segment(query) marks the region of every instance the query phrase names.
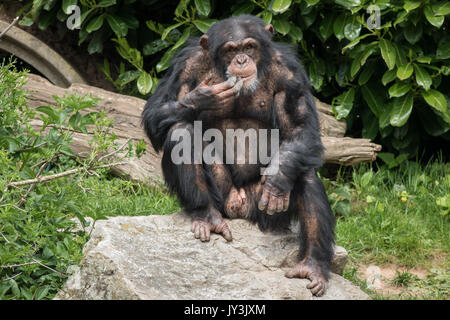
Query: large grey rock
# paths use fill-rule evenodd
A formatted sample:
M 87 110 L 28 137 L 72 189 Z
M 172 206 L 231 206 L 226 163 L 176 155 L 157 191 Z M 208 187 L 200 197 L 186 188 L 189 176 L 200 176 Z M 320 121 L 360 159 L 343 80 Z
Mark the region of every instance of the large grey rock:
M 190 231 L 190 219 L 180 213 L 166 216 L 117 217 L 102 221 L 97 221 L 89 241 L 84 248 L 84 257 L 79 268 L 68 280 L 64 288 L 57 294 L 56 299 L 314 299 L 306 286 L 310 281 L 303 279 L 289 279 L 283 276 L 286 270 L 295 265 L 297 252 L 297 237 L 294 233 L 282 234 L 261 233 L 255 226 L 244 220 L 233 220 L 228 222 L 233 234 L 233 241 L 228 243 L 219 235 L 212 235 L 210 243 L 203 243 L 195 239 Z M 327 292 L 321 299 L 368 299 L 367 295 L 358 288 L 337 274 L 332 274 Z M 337 247 L 334 268 L 337 272 L 342 270 L 348 256 L 344 249 Z

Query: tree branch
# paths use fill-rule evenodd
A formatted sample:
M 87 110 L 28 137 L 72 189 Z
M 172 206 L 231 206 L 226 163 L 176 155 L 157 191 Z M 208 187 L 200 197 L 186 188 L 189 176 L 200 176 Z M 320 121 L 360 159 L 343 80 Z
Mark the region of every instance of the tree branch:
M 17 187 L 26 185 L 46 182 L 63 177 L 75 174 L 80 172 L 84 170 L 95 170 L 105 168 L 113 167 L 115 166 L 127 164 L 128 162 L 125 161 L 121 162 L 114 163 L 88 168 L 81 168 L 69 170 L 64 172 L 52 175 L 44 176 L 33 179 L 26 180 L 15 182 L 10 183 L 6 186 L 8 187 Z
M 12 22 L 4 31 L 0 33 L 0 39 L 19 21 L 20 17 L 16 17 Z

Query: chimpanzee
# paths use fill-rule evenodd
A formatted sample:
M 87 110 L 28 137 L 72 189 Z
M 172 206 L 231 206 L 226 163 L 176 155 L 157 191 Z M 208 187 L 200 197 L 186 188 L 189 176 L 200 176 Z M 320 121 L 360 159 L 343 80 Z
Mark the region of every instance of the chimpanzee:
M 324 187 L 315 170 L 321 166 L 324 148 L 320 138 L 318 117 L 308 77 L 290 45 L 272 42 L 273 27 L 264 23 L 260 18 L 248 15 L 240 15 L 214 23 L 202 38 L 190 39 L 185 47 L 173 58 L 171 66 L 148 101 L 143 112 L 143 125 L 155 150 L 163 151 L 162 168 L 166 183 L 172 192 L 176 193 L 182 205 L 192 218 L 192 233 L 202 241 L 210 241 L 210 232 L 219 233 L 228 241 L 232 240 L 231 232 L 223 217 L 234 218 L 245 218 L 257 224 L 261 230 L 284 230 L 288 228 L 292 219 L 300 219 L 300 245 L 299 264 L 286 273 L 287 277 L 307 278 L 312 282 L 307 286 L 314 295 L 320 296 L 325 292 L 331 261 L 334 251 L 334 216 L 331 210 Z M 213 127 L 224 134 L 231 129 L 278 129 L 279 134 L 278 151 L 269 164 L 249 163 L 247 143 L 244 152 L 245 163 L 234 164 L 218 160 L 212 163 L 195 162 L 175 163 L 170 156 L 178 141 L 171 138 L 176 129 L 183 129 L 188 134 L 194 134 L 194 121 L 202 121 L 202 133 Z M 263 170 L 269 168 L 278 168 L 275 174 L 266 174 Z

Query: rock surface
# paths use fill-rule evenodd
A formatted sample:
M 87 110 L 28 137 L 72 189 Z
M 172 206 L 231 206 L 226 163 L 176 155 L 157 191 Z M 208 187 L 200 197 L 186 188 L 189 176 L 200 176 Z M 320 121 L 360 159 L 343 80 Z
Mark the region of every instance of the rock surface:
M 296 235 L 292 233 L 284 234 L 262 233 L 253 225 L 244 220 L 233 220 L 228 222 L 233 234 L 233 242 L 227 243 L 221 236 L 213 234 L 209 243 L 203 243 L 195 239 L 190 231 L 190 219 L 181 213 L 165 216 L 117 217 L 97 222 L 89 240 L 84 249 L 84 257 L 80 267 L 68 280 L 64 288 L 57 294 L 56 299 L 315 299 L 306 287 L 309 281 L 304 279 L 286 279 L 283 273 L 295 264 L 298 251 Z M 340 276 L 333 273 L 330 278 L 328 290 L 320 299 L 368 299 L 367 295 L 358 288 Z M 333 264 L 333 271 L 342 272 L 347 260 L 347 252 L 342 248 L 336 247 L 336 254 Z

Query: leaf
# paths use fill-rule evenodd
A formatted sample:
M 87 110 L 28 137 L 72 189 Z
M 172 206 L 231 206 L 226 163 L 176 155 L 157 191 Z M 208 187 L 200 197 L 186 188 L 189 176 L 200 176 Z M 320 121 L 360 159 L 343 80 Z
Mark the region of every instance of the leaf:
M 390 169 L 394 168 L 398 166 L 404 161 L 408 158 L 408 154 L 401 154 L 395 158 L 394 154 L 390 153 L 379 153 L 378 156 L 381 160 L 387 164 L 389 169 Z
M 402 66 L 397 69 L 397 73 L 396 74 L 399 79 L 402 80 L 408 79 L 412 75 L 414 70 L 412 64 L 410 63 L 407 64 Z
M 363 99 L 364 99 L 371 110 L 377 117 L 381 117 L 380 116 L 382 112 L 382 106 L 384 105 L 382 96 L 377 94 L 367 86 L 363 86 L 361 87 L 362 95 Z
M 395 49 L 390 41 L 385 39 L 380 39 L 379 44 L 381 51 L 382 56 L 387 65 L 389 70 L 391 70 L 395 67 L 396 55 Z
M 289 30 L 289 35 L 297 42 L 301 41 L 303 37 L 303 33 L 301 29 L 298 27 L 294 25 L 291 25 L 290 32 Z
M 47 295 L 50 289 L 50 287 L 46 285 L 46 286 L 39 287 L 36 291 L 34 297 L 35 295 L 35 300 L 40 300 L 44 299 Z
M 445 17 L 443 16 L 436 16 L 433 11 L 430 5 L 426 5 L 424 8 L 424 10 L 425 16 L 429 23 L 438 28 L 440 28 L 444 21 Z
M 361 73 L 358 80 L 358 84 L 361 86 L 365 85 L 370 79 L 372 76 L 375 70 L 375 68 L 373 64 L 371 63 L 366 66 Z
M 53 12 L 46 12 L 41 14 L 39 18 L 38 25 L 39 29 L 44 30 L 46 30 L 50 24 L 52 24 L 56 19 L 55 14 L 54 16 Z
M 351 9 L 353 7 L 360 6 L 361 4 L 361 0 L 336 0 L 335 2 L 340 5 L 348 9 Z
M 57 110 L 50 106 L 40 106 L 35 109 L 47 115 L 52 122 L 54 122 L 58 121 L 59 117 L 59 113 Z
M 291 25 L 287 20 L 278 18 L 275 18 L 273 21 L 273 26 L 277 32 L 281 33 L 283 36 L 289 33 L 291 26 Z
M 64 13 L 68 15 L 71 14 L 71 10 L 69 10 L 70 7 L 76 5 L 77 5 L 78 0 L 63 0 L 62 3 L 62 7 L 61 7 Z
M 161 36 L 161 40 L 165 40 L 167 36 L 170 32 L 171 31 L 180 26 L 184 24 L 186 22 L 181 22 L 170 26 L 165 29 L 164 30 Z
M 404 5 L 403 6 L 404 9 L 409 12 L 419 7 L 420 6 L 422 1 L 421 0 L 417 0 L 411 1 L 405 1 Z
M 309 6 L 313 6 L 317 4 L 317 2 L 318 4 L 320 0 L 305 0 L 308 6 L 309 8 Z
M 88 46 L 88 50 L 89 54 L 99 53 L 102 52 L 103 48 L 103 41 L 101 37 L 102 32 L 98 32 L 94 34 L 94 35 Z
M 272 22 L 272 18 L 273 16 L 272 12 L 271 12 L 267 10 L 265 10 L 262 14 L 262 18 L 264 21 L 266 25 L 271 23 Z
M 358 37 L 354 40 L 349 43 L 344 47 L 343 46 L 342 53 L 343 53 L 348 49 L 353 47 L 357 45 L 361 40 L 366 38 L 372 35 L 373 34 L 368 33 L 368 34 L 363 35 L 359 37 Z
M 390 115 L 390 124 L 395 127 L 400 127 L 404 125 L 407 121 L 412 111 L 414 96 L 412 92 L 407 95 L 399 98 L 395 98 L 393 101 L 393 108 Z
M 187 8 L 188 3 L 189 5 L 190 0 L 180 0 L 179 3 L 176 8 L 174 14 L 175 12 L 175 16 L 180 17 L 181 17 L 183 13 Z
M 396 27 L 396 26 L 404 21 L 408 15 L 408 12 L 404 11 L 400 11 L 397 16 L 397 18 L 394 23 L 393 26 Z
M 245 0 L 242 4 L 233 11 L 232 15 L 235 16 L 242 14 L 251 14 L 255 8 L 255 6 L 252 2 L 246 1 Z
M 421 92 L 422 96 L 429 105 L 439 111 L 443 113 L 447 113 L 448 111 L 448 105 L 447 101 L 442 93 L 436 90 L 432 89 L 431 89 L 427 91 L 422 90 Z
M 344 34 L 347 39 L 351 41 L 355 40 L 360 34 L 360 33 L 362 26 L 358 21 L 356 17 L 357 16 L 349 16 L 346 20 L 346 24 L 344 28 Z
M 412 85 L 413 84 L 409 83 L 398 82 L 389 88 L 389 93 L 390 97 L 400 97 L 404 95 L 410 91 L 412 87 Z
M 8 145 L 8 149 L 9 153 L 13 153 L 20 148 L 21 144 L 20 140 L 14 137 L 8 136 L 1 137 L 0 135 L 1 140 L 2 140 L 6 141 Z
M 345 37 L 344 32 L 344 28 L 346 23 L 346 19 L 347 19 L 345 14 L 340 14 L 335 20 L 333 24 L 333 30 L 334 34 L 339 41 L 343 39 Z
M 327 15 L 322 22 L 319 27 L 319 32 L 321 36 L 323 41 L 325 41 L 330 37 L 333 32 L 333 27 L 334 17 L 331 15 Z
M 359 57 L 358 57 L 354 59 L 351 65 L 350 72 L 351 77 L 353 78 L 358 72 L 361 66 L 360 62 Z
M 211 10 L 211 5 L 210 0 L 195 0 L 195 5 L 199 14 L 203 16 L 207 16 L 210 14 Z
M 138 79 L 137 84 L 138 91 L 143 95 L 146 95 L 151 91 L 152 87 L 152 79 L 150 75 L 146 72 L 142 72 Z
M 194 20 L 193 22 L 194 24 L 197 28 L 199 30 L 203 33 L 206 33 L 213 23 L 217 22 L 217 20 L 215 19 L 204 19 L 200 20 Z
M 427 71 L 423 68 L 416 64 L 414 64 L 414 67 L 416 79 L 417 84 L 422 87 L 426 90 L 429 90 L 432 83 L 432 80 L 430 76 Z
M 108 23 L 115 34 L 121 37 L 125 37 L 127 35 L 128 31 L 128 27 L 126 23 L 119 17 L 114 15 L 107 15 L 106 18 Z
M 355 95 L 355 88 L 351 88 L 345 92 L 334 99 L 333 100 L 333 104 L 332 108 L 337 120 L 343 119 L 343 118 L 347 117 L 351 110 L 353 106 L 353 103 Z
M 127 84 L 137 79 L 141 74 L 141 72 L 139 71 L 134 70 L 132 71 L 128 71 L 119 75 L 118 79 L 120 83 L 122 86 Z
M 409 24 L 403 31 L 403 34 L 405 38 L 410 44 L 414 44 L 418 42 L 421 39 L 423 32 L 422 24 L 417 25 L 419 26 L 414 26 L 413 24 Z
M 171 60 L 174 54 L 174 51 L 170 50 L 167 50 L 166 52 L 156 66 L 157 73 L 165 70 L 169 67 L 170 63 Z
M 272 3 L 271 9 L 274 13 L 278 14 L 286 12 L 289 8 L 291 6 L 292 0 L 274 0 Z
M 90 21 L 86 27 L 86 31 L 89 33 L 90 33 L 97 30 L 101 28 L 103 24 L 105 16 L 104 15 L 100 15 L 100 16 L 94 18 Z
M 450 14 L 450 2 L 446 1 L 441 1 L 443 2 L 432 5 L 432 9 L 435 14 L 436 15 L 441 16 L 445 16 Z
M 432 60 L 432 58 L 430 56 L 420 56 L 416 58 L 416 61 L 421 62 L 419 63 L 423 63 L 430 64 Z
M 396 61 L 395 63 L 397 67 L 400 67 L 406 65 L 408 62 L 406 58 L 406 54 L 404 49 L 403 46 L 401 46 L 395 43 L 391 43 L 393 48 L 394 48 L 396 55 Z
M 439 42 L 438 47 L 436 53 L 436 58 L 444 60 L 446 59 L 450 59 L 450 38 L 448 37 L 446 37 Z
M 382 78 L 382 82 L 385 87 L 389 82 L 393 81 L 396 77 L 396 71 L 393 69 L 385 72 Z
M 177 50 L 180 47 L 186 42 L 189 37 L 191 33 L 191 28 L 189 27 L 185 29 L 182 35 L 171 49 L 173 51 Z
M 362 188 L 369 186 L 369 184 L 372 179 L 374 174 L 372 170 L 368 171 L 361 176 L 360 183 Z
M 111 6 L 116 5 L 117 0 L 101 0 L 97 5 L 96 3 L 96 7 L 107 7 Z

